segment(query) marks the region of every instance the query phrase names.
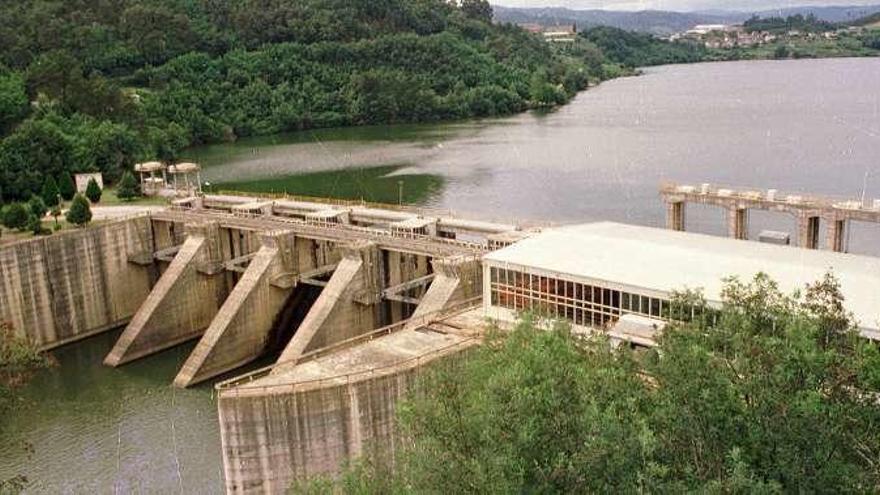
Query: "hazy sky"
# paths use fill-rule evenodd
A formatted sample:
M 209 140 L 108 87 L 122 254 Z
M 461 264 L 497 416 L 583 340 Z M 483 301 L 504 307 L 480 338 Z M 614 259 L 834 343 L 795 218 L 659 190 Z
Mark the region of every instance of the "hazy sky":
M 514 7 L 526 7 L 557 6 L 578 9 L 637 10 L 643 10 L 648 9 L 682 11 L 712 9 L 741 10 L 760 10 L 786 7 L 816 5 L 871 5 L 880 3 L 878 0 L 740 0 L 733 1 L 727 0 L 493 0 L 489 3 Z

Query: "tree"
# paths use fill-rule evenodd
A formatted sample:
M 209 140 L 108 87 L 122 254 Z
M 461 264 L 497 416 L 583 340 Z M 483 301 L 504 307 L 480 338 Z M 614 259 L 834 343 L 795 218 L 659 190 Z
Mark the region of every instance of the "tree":
M 553 325 L 528 317 L 507 336 L 492 332 L 480 348 L 439 363 L 417 381 L 413 392 L 398 406 L 399 434 L 406 440 L 396 443 L 393 462 L 377 449 L 344 473 L 338 486 L 343 493 L 571 493 L 798 493 L 855 493 L 876 491 L 880 481 L 876 461 L 880 456 L 880 410 L 876 402 L 880 386 L 880 351 L 875 343 L 860 336 L 844 306 L 838 282 L 830 275 L 794 295 L 784 295 L 770 278 L 760 274 L 747 283 L 732 279 L 725 282 L 722 309 L 710 308 L 698 293 L 688 292 L 675 296 L 669 313 L 685 320 L 668 324 L 657 341 L 658 348 L 637 353 L 625 346 L 613 348 L 604 335 L 574 337 L 563 324 Z M 308 491 L 325 482 L 293 488 Z
M 43 235 L 49 233 L 49 231 L 43 227 L 41 218 L 35 215 L 31 214 L 28 218 L 27 225 L 27 230 L 33 233 L 34 236 Z
M 25 116 L 28 108 L 28 98 L 25 89 L 24 78 L 19 74 L 12 72 L 6 72 L 0 65 L 0 132 L 9 127 L 16 121 Z
M 22 203 L 13 203 L 6 208 L 3 217 L 3 222 L 5 226 L 11 229 L 16 229 L 22 231 L 26 229 L 29 215 L 28 209 Z
M 102 195 L 102 191 L 100 187 L 94 178 L 91 178 L 88 183 L 86 188 L 85 195 L 93 204 L 97 204 L 100 200 Z
M 83 226 L 91 221 L 92 215 L 89 200 L 81 194 L 77 193 L 73 199 L 70 207 L 66 215 L 66 218 L 69 223 L 79 226 Z
M 483 21 L 487 23 L 491 23 L 493 18 L 493 10 L 490 4 L 487 0 L 461 0 L 460 5 L 461 10 L 465 13 L 465 15 L 471 18 Z
M 33 195 L 28 202 L 29 213 L 41 220 L 47 213 L 48 209 L 45 203 L 41 197 L 36 195 Z
M 76 188 L 73 179 L 69 173 L 62 173 L 60 177 L 59 190 L 61 197 L 66 201 L 71 201 L 76 193 Z
M 49 175 L 44 182 L 41 192 L 41 196 L 46 206 L 53 207 L 59 204 L 60 196 L 60 192 L 57 183 L 53 177 Z
M 117 197 L 125 201 L 128 201 L 135 198 L 139 195 L 137 180 L 135 178 L 129 171 L 124 172 L 120 181 L 119 182 L 117 190 Z

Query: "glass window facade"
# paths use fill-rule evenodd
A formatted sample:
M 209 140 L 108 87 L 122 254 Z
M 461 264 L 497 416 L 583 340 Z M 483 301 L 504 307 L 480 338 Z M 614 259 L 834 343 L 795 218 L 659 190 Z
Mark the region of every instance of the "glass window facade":
M 490 305 L 516 311 L 529 310 L 550 318 L 565 319 L 576 325 L 598 328 L 605 328 L 614 322 L 623 314 L 635 314 L 660 319 L 669 303 L 663 299 L 625 292 L 604 287 L 496 267 L 490 267 Z

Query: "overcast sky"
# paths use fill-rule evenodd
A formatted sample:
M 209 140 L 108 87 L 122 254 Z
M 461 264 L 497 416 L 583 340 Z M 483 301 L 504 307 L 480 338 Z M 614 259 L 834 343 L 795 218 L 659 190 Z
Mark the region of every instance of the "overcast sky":
M 743 10 L 749 11 L 798 6 L 839 5 L 871 5 L 880 3 L 878 0 L 800 0 L 796 1 L 776 0 L 628 0 L 490 0 L 490 3 L 513 7 L 529 7 L 556 6 L 577 9 L 636 10 L 643 10 L 647 9 L 662 10 L 685 11 L 710 9 Z

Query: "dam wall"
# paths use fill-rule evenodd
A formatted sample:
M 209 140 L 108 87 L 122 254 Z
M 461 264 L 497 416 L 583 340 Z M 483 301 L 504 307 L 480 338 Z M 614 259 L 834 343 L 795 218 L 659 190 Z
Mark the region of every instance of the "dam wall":
M 402 440 L 396 424 L 397 402 L 413 389 L 419 376 L 439 363 L 447 362 L 477 344 L 477 340 L 458 335 L 404 330 L 349 349 L 345 349 L 300 365 L 281 376 L 276 375 L 218 391 L 218 406 L 227 494 L 284 494 L 292 482 L 316 475 L 337 473 L 346 463 L 372 448 L 392 457 Z
M 45 349 L 56 347 L 125 324 L 146 298 L 159 273 L 153 262 L 133 263 L 129 258 L 154 251 L 151 219 L 143 216 L 14 243 L 0 248 L 0 320 L 12 323 L 16 333 Z

